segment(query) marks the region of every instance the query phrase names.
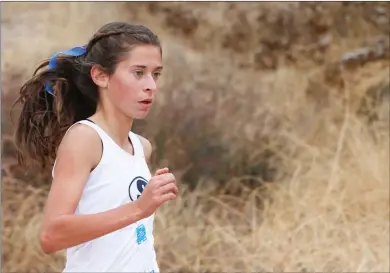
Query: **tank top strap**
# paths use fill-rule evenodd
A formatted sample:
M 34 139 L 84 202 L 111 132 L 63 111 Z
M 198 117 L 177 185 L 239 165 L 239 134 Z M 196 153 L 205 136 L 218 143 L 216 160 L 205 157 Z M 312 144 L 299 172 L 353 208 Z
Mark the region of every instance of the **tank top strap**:
M 103 146 L 109 146 L 105 143 L 108 143 L 113 144 L 114 143 L 111 137 L 99 126 L 92 121 L 88 119 L 83 120 L 78 122 L 81 123 L 88 125 L 92 127 L 97 131 L 101 138 L 103 142 Z M 137 157 L 144 157 L 144 152 L 142 143 L 139 138 L 138 135 L 130 131 L 128 135 L 131 142 L 133 146 L 134 152 L 134 156 Z M 120 147 L 118 146 L 115 144 L 116 147 Z
M 83 124 L 88 126 L 94 129 L 98 134 L 101 139 L 103 147 L 103 154 L 105 153 L 105 149 L 104 148 L 107 144 L 107 136 L 103 130 L 96 124 L 90 120 L 86 119 L 85 120 L 81 120 L 76 122 L 69 127 L 65 133 L 64 136 L 69 132 L 71 128 L 78 124 Z M 54 177 L 54 170 L 56 163 L 56 161 L 55 161 L 52 168 L 52 177 Z M 102 154 L 102 158 L 103 160 L 103 156 Z
M 103 148 L 103 152 L 101 161 L 103 161 L 103 159 L 107 159 L 106 157 L 108 156 L 107 152 L 111 150 L 111 146 L 114 142 L 113 141 L 110 137 L 102 128 L 92 121 L 88 119 L 84 119 L 76 122 L 69 127 L 65 134 L 66 135 L 71 128 L 77 124 L 83 124 L 88 126 L 94 129 L 98 134 L 101 139 Z M 138 135 L 130 131 L 128 135 L 131 142 L 133 146 L 134 152 L 134 157 L 138 157 L 143 158 L 145 157 L 142 143 Z M 52 168 L 52 177 L 54 177 L 54 170 L 56 163 L 56 161 L 55 161 Z
M 134 152 L 134 156 L 137 157 L 144 157 L 144 151 L 142 143 L 138 135 L 130 131 L 129 133 L 129 137 L 133 146 Z
M 102 128 L 92 121 L 88 119 L 84 119 L 77 122 L 76 124 L 79 123 L 92 127 L 98 134 L 103 142 L 103 145 L 105 145 L 107 141 L 107 140 L 111 140 L 110 138 Z

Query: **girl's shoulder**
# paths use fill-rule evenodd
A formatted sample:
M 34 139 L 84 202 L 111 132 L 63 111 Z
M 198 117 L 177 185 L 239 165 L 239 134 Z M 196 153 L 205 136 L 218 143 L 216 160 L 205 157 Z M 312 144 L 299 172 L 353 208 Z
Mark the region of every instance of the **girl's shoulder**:
M 92 127 L 79 123 L 78 123 L 71 126 L 64 135 L 58 148 L 57 155 L 56 157 L 58 161 L 64 158 L 76 160 L 76 158 L 80 160 L 87 161 L 86 165 L 96 166 L 100 160 L 102 152 L 101 138 L 97 132 Z

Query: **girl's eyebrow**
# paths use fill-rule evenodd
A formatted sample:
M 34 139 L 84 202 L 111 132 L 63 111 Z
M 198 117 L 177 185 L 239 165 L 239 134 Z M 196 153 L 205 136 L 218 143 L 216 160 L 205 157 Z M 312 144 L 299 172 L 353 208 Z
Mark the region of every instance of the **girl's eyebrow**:
M 132 65 L 131 67 L 141 68 L 142 69 L 146 69 L 147 67 L 143 65 Z M 154 69 L 157 70 L 161 70 L 164 68 L 162 66 L 158 66 Z

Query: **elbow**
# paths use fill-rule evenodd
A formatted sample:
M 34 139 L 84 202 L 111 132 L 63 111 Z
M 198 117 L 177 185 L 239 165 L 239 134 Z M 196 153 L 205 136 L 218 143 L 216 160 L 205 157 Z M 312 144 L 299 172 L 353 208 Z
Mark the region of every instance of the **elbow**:
M 40 244 L 42 251 L 46 254 L 51 254 L 55 252 L 54 245 L 55 245 L 52 238 L 47 230 L 43 230 L 40 235 Z

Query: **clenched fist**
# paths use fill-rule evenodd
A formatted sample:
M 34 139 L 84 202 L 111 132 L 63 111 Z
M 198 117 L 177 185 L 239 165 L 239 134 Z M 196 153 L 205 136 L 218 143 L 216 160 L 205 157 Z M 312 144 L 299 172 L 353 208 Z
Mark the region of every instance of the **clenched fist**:
M 158 169 L 155 174 L 150 180 L 144 189 L 141 196 L 136 200 L 137 206 L 140 210 L 143 218 L 148 217 L 154 213 L 158 207 L 159 207 L 164 203 L 170 200 L 174 200 L 178 193 L 178 189 L 176 184 L 176 180 L 173 174 L 169 172 L 168 167 L 163 169 Z

